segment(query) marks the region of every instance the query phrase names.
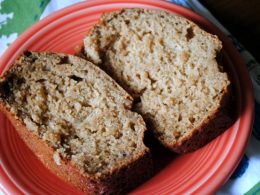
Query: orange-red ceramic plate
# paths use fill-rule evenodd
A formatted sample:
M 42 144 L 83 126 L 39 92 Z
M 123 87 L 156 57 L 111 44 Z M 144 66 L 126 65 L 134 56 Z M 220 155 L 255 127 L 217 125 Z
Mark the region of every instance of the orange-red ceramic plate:
M 132 192 L 134 194 L 166 194 L 173 193 L 177 194 L 184 193 L 188 194 L 193 193 L 207 194 L 212 193 L 222 186 L 232 173 L 236 167 L 244 152 L 249 137 L 252 124 L 253 114 L 253 99 L 251 83 L 246 67 L 238 53 L 234 47 L 218 29 L 205 19 L 189 10 L 179 6 L 167 2 L 154 0 L 119 0 L 115 1 L 111 0 L 94 0 L 73 5 L 55 13 L 35 24 L 19 37 L 8 49 L 2 57 L 0 63 L 0 73 L 7 69 L 10 65 L 24 50 L 45 51 L 52 51 L 69 53 L 73 53 L 76 46 L 81 44 L 83 38 L 91 26 L 96 23 L 102 13 L 107 12 L 126 7 L 140 7 L 150 9 L 161 9 L 176 13 L 185 17 L 193 21 L 210 32 L 219 36 L 223 43 L 224 65 L 232 78 L 234 86 L 236 99 L 236 104 L 233 111 L 238 113 L 237 121 L 224 133 L 216 139 L 204 147 L 192 153 L 181 156 L 177 156 L 165 151 L 160 158 L 166 159 L 161 167 L 155 176 Z M 20 139 L 7 119 L 0 112 L 0 150 L 1 148 L 0 187 L 4 192 L 12 194 L 26 193 L 35 194 L 78 194 L 80 192 L 60 180 L 53 175 L 46 169 L 42 165 Z

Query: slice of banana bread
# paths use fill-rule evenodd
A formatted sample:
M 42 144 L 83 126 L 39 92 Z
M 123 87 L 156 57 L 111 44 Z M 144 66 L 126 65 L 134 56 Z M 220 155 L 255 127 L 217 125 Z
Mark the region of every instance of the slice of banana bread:
M 222 111 L 228 99 L 230 87 L 230 82 L 227 75 L 216 61 L 216 56 L 220 51 L 222 47 L 222 43 L 217 37 L 206 32 L 190 21 L 182 17 L 163 11 L 148 10 L 133 8 L 104 14 L 101 18 L 100 22 L 92 28 L 84 40 L 84 52 L 87 59 L 98 65 L 114 78 L 120 85 L 134 97 L 135 101 L 135 108 L 144 118 L 149 125 L 151 125 L 155 136 L 162 144 L 176 152 L 183 153 L 195 150 L 207 143 L 225 130 L 226 126 L 232 120 Z
M 128 94 L 104 72 L 89 62 L 77 57 L 65 54 L 25 52 L 4 75 L 0 81 L 0 108 L 10 119 L 20 135 L 30 149 L 34 152 L 47 168 L 64 180 L 72 184 L 87 194 L 121 194 L 141 183 L 152 174 L 152 164 L 149 150 L 143 143 L 144 132 L 147 128 L 140 114 L 130 111 L 132 104 L 132 97 Z

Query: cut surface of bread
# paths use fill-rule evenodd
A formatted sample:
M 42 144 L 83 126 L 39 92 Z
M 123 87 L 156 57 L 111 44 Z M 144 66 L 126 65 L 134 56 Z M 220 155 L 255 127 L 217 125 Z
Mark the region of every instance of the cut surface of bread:
M 77 57 L 63 54 L 49 53 L 26 52 L 15 63 L 2 77 L 0 83 L 0 107 L 17 127 L 17 131 L 27 144 L 47 167 L 63 179 L 71 183 L 83 191 L 90 194 L 111 194 L 122 193 L 134 187 L 152 174 L 152 166 L 149 151 L 143 142 L 144 133 L 146 126 L 141 116 L 134 112 L 130 111 L 132 104 L 132 97 L 128 94 L 104 72 L 89 62 Z
M 135 110 L 139 112 L 144 117 L 151 127 L 155 136 L 162 144 L 176 152 L 183 153 L 195 150 L 214 138 L 222 132 L 225 125 L 219 126 L 219 120 L 226 125 L 231 119 L 221 111 L 227 101 L 229 94 L 230 82 L 227 75 L 216 61 L 216 57 L 222 48 L 222 44 L 217 37 L 206 32 L 190 21 L 182 17 L 163 11 L 148 10 L 133 8 L 104 14 L 101 18 L 99 23 L 92 28 L 84 40 L 84 52 L 87 59 L 98 65 L 114 78 L 120 85 L 134 97 L 135 101 Z

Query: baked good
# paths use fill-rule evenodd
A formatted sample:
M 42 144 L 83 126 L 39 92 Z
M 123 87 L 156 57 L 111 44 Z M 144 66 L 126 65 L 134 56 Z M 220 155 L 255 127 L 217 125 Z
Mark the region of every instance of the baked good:
M 209 34 L 194 23 L 180 16 L 163 11 L 135 8 L 106 13 L 102 16 L 98 24 L 93 27 L 84 39 L 84 54 L 87 59 L 98 65 L 103 69 L 123 87 L 128 93 L 134 97 L 135 110 L 140 113 L 151 128 L 155 137 L 166 147 L 178 153 L 184 153 L 196 150 L 207 143 L 225 130 L 231 119 L 225 112 L 225 107 L 228 101 L 230 93 L 230 81 L 226 72 L 224 72 L 223 67 L 217 63 L 216 58 L 222 47 L 221 41 L 214 35 Z
M 144 121 L 140 115 L 130 110 L 134 99 L 128 94 L 103 71 L 89 62 L 75 56 L 55 53 L 25 52 L 3 76 L 0 81 L 0 109 L 5 113 L 29 148 L 36 154 L 43 164 L 58 176 L 88 194 L 122 194 L 144 181 L 152 175 L 152 163 L 149 150 L 143 143 L 144 132 L 146 128 Z

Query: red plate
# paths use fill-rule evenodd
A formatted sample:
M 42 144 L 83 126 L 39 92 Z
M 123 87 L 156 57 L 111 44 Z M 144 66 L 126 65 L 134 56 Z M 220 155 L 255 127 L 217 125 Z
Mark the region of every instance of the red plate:
M 234 81 L 235 90 L 237 102 L 237 108 L 234 108 L 239 116 L 235 123 L 226 132 L 204 147 L 197 151 L 186 155 L 174 157 L 169 153 L 164 155 L 169 155 L 167 163 L 164 166 L 156 175 L 140 187 L 132 192 L 136 194 L 166 194 L 170 193 L 183 194 L 197 193 L 204 194 L 213 193 L 224 184 L 236 167 L 244 152 L 250 133 L 253 117 L 253 99 L 251 83 L 247 69 L 240 56 L 234 47 L 223 34 L 218 29 L 205 19 L 189 10 L 179 6 L 167 2 L 154 0 L 135 0 L 131 1 L 121 0 L 117 1 L 107 0 L 97 0 L 76 4 L 55 13 L 35 24 L 19 37 L 8 49 L 1 59 L 0 64 L 0 73 L 7 69 L 17 56 L 27 49 L 37 51 L 55 51 L 69 53 L 74 53 L 75 46 L 80 45 L 88 29 L 97 22 L 102 12 L 106 12 L 111 11 L 125 7 L 141 7 L 151 9 L 163 9 L 184 16 L 198 24 L 210 32 L 218 35 L 223 42 L 224 48 L 224 65 L 228 70 Z M 0 146 L 1 150 L 0 185 L 3 191 L 12 194 L 24 193 L 37 194 L 71 194 L 80 193 L 75 189 L 61 181 L 48 171 L 43 166 L 19 138 L 7 119 L 0 112 Z

